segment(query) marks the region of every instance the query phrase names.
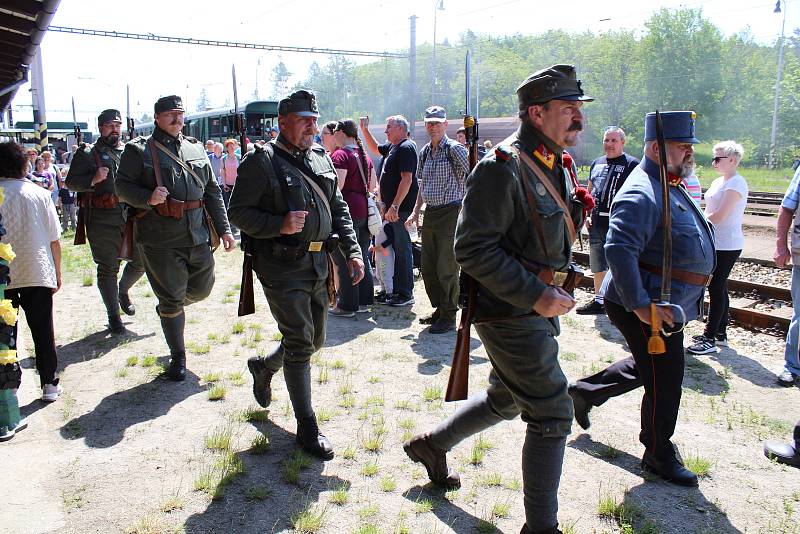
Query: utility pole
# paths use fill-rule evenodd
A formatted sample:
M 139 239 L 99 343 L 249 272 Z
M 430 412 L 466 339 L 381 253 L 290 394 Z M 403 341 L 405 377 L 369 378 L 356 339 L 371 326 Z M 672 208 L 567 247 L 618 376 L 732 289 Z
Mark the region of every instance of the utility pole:
M 42 64 L 41 47 L 37 49 L 31 65 L 31 89 L 33 109 L 33 120 L 35 129 L 34 136 L 37 140 L 37 148 L 41 153 L 49 143 L 47 128 Z
M 769 168 L 775 169 L 777 162 L 776 151 L 777 131 L 778 117 L 780 98 L 784 52 L 784 37 L 786 14 L 786 0 L 783 1 L 783 10 L 781 10 L 781 0 L 777 0 L 774 13 L 783 13 L 783 15 L 779 45 L 779 50 L 776 83 L 770 143 L 769 162 Z
M 413 15 L 410 18 L 410 37 L 409 60 L 409 103 L 410 109 L 408 119 L 410 124 L 409 129 L 412 139 L 415 137 L 416 101 L 417 88 L 416 87 L 416 24 L 417 16 Z

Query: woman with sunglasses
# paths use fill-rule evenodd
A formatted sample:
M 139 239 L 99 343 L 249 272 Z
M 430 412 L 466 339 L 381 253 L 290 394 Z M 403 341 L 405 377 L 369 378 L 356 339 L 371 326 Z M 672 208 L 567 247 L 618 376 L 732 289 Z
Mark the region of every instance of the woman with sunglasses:
M 728 321 L 729 298 L 727 288 L 727 280 L 734 264 L 740 255 L 744 244 L 744 237 L 742 229 L 743 216 L 748 196 L 748 186 L 744 178 L 738 173 L 737 168 L 743 157 L 743 146 L 733 141 L 723 141 L 713 147 L 714 155 L 711 165 L 722 175 L 714 180 L 705 195 L 706 202 L 705 215 L 714 226 L 715 232 L 716 266 L 708 289 L 710 302 L 708 320 L 703 334 L 693 337 L 694 344 L 686 350 L 692 354 L 705 354 L 716 352 L 718 346 L 727 346 L 726 328 Z
M 323 125 L 320 132 L 321 142 L 329 156 L 331 155 L 339 148 L 336 143 L 335 136 L 335 132 L 337 125 L 337 121 L 330 121 Z

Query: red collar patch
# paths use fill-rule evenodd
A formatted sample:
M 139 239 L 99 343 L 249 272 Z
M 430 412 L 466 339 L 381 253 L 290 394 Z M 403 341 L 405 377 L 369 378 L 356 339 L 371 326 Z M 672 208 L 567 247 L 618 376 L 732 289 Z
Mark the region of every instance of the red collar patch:
M 680 185 L 683 181 L 684 180 L 680 177 L 672 174 L 668 174 L 668 182 L 670 186 L 676 187 Z

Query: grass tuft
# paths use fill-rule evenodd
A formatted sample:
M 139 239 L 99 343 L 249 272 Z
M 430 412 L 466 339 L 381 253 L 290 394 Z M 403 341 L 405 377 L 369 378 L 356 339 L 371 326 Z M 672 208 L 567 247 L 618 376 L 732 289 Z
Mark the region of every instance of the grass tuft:
M 291 516 L 291 523 L 294 530 L 299 533 L 316 533 L 323 527 L 326 509 L 310 504 Z
M 221 384 L 216 384 L 208 390 L 208 401 L 216 401 L 223 400 L 226 394 L 226 387 Z
M 250 450 L 251 454 L 260 455 L 266 454 L 270 450 L 271 446 L 269 439 L 266 435 L 260 434 L 253 438 L 251 442 Z

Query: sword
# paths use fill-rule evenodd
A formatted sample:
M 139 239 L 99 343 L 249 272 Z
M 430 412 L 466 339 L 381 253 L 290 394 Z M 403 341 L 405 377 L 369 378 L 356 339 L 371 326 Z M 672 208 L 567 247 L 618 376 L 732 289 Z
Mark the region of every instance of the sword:
M 671 257 L 672 251 L 671 218 L 668 173 L 667 168 L 667 156 L 664 137 L 662 120 L 660 112 L 656 109 L 656 140 L 659 152 L 659 174 L 662 197 L 662 216 L 663 238 L 662 271 L 660 300 L 653 300 L 650 305 L 651 319 L 651 336 L 648 342 L 648 353 L 653 355 L 666 353 L 665 343 L 660 333 L 661 329 L 661 321 L 656 306 L 670 303 L 671 295 L 671 274 L 672 266 Z
M 126 99 L 127 125 L 129 140 L 132 140 L 135 136 L 135 129 L 134 120 L 131 115 L 130 106 L 130 90 L 129 85 L 126 85 Z

